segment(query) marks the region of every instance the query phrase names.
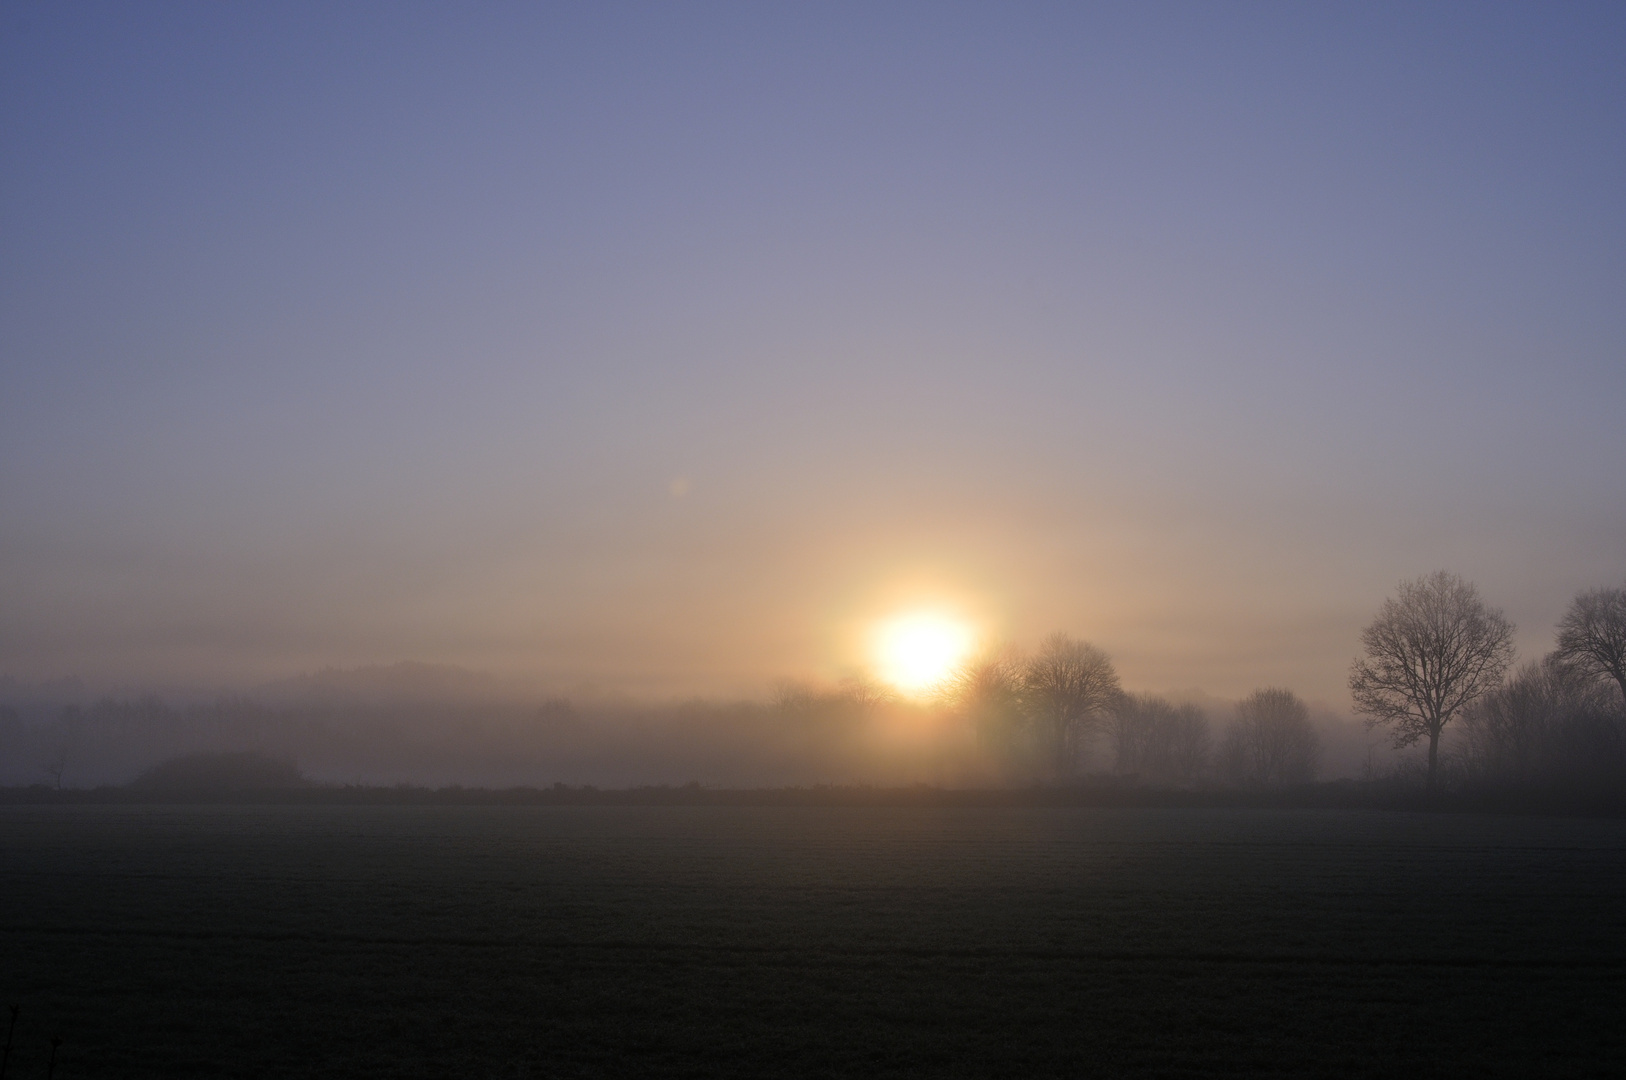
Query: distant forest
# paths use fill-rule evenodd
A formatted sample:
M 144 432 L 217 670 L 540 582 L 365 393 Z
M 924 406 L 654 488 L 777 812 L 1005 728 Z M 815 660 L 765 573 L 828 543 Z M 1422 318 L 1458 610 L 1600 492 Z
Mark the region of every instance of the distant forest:
M 781 681 L 766 702 L 678 701 L 660 705 L 576 703 L 560 698 L 533 703 L 329 696 L 271 702 L 242 698 L 174 705 L 154 696 L 66 705 L 0 685 L 0 785 L 81 788 L 128 783 L 166 760 L 189 754 L 252 751 L 297 763 L 304 774 L 323 783 L 510 786 L 560 783 L 609 787 L 697 782 L 717 787 L 840 784 L 994 787 L 1056 782 L 1106 774 L 1154 785 L 1193 787 L 1222 783 L 1274 785 L 1307 781 L 1326 772 L 1319 750 L 1338 744 L 1343 775 L 1360 774 L 1371 738 L 1352 722 L 1315 716 L 1286 691 L 1256 696 L 1212 722 L 1208 710 L 1147 695 L 1121 694 L 1087 723 L 1047 737 L 1020 712 L 1021 701 L 944 697 L 926 704 L 895 699 L 865 679 L 824 687 Z
M 1440 574 L 1404 584 L 1363 636 L 1366 652 L 1351 669 L 1352 694 L 1373 730 L 1317 716 L 1290 689 L 1267 687 L 1221 709 L 1124 691 L 1105 652 L 1060 633 L 1048 637 L 1031 656 L 999 651 L 967 662 L 927 701 L 900 700 L 873 680 L 855 676 L 831 687 L 781 680 L 764 702 L 685 701 L 656 706 L 482 700 L 465 684 L 439 696 L 424 691 L 426 665 L 404 665 L 399 680 L 416 688 L 393 695 L 345 694 L 343 677 L 330 676 L 318 691 L 177 705 L 152 696 L 72 703 L 73 687 L 37 688 L 0 680 L 0 785 L 79 789 L 129 783 L 168 760 L 190 754 L 251 751 L 296 764 L 305 775 L 324 784 L 509 786 L 699 784 L 715 787 L 851 784 L 998 788 L 1100 781 L 1173 790 L 1277 790 L 1334 776 L 1455 793 L 1544 792 L 1626 799 L 1626 589 L 1596 589 L 1575 599 L 1550 655 L 1511 670 L 1510 627 L 1460 579 Z M 1435 672 L 1438 661 L 1404 651 L 1479 640 L 1481 654 L 1448 713 L 1429 709 L 1439 695 L 1431 685 L 1421 710 L 1379 692 L 1384 646 L 1401 648 L 1401 660 Z M 391 682 L 373 669 L 372 690 Z

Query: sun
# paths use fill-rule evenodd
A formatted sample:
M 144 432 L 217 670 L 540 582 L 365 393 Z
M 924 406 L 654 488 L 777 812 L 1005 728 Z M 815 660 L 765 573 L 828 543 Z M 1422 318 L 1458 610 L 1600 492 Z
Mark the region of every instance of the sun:
M 906 694 L 918 694 L 942 682 L 971 651 L 975 641 L 972 629 L 963 622 L 951 616 L 935 612 L 913 612 L 892 617 L 878 625 L 874 637 L 874 658 L 879 677 Z

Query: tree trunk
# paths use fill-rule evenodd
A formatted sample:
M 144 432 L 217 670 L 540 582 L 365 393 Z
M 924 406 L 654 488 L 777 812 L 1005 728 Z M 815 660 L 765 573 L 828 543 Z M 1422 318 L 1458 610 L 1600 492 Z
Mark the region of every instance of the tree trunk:
M 1427 780 L 1426 786 L 1427 792 L 1431 797 L 1436 791 L 1436 776 L 1439 738 L 1439 734 L 1437 730 L 1430 733 Z

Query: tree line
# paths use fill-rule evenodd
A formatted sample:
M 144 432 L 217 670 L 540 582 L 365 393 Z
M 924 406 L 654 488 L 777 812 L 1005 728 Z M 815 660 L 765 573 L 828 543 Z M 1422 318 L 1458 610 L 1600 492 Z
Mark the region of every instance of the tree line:
M 1094 645 L 1057 632 L 1027 656 L 1008 649 L 986 653 L 959 668 L 929 705 L 889 702 L 886 687 L 857 676 L 826 692 L 785 681 L 766 703 L 678 702 L 660 706 L 572 706 L 567 703 L 371 705 L 315 702 L 272 707 L 234 699 L 174 708 L 153 697 L 19 711 L 0 702 L 0 784 L 44 784 L 52 788 L 127 782 L 142 770 L 179 754 L 255 750 L 291 758 L 324 781 L 495 784 L 537 783 L 765 785 L 823 783 L 1002 785 L 1073 781 L 1085 772 L 1113 772 L 1164 787 L 1293 785 L 1315 780 L 1322 750 L 1305 703 L 1286 688 L 1261 687 L 1220 718 L 1156 695 L 1125 692 L 1109 656 Z M 1512 624 L 1461 577 L 1442 572 L 1402 583 L 1361 634 L 1362 651 L 1350 668 L 1354 710 L 1398 747 L 1426 747 L 1412 774 L 1432 790 L 1594 792 L 1626 798 L 1626 589 L 1593 589 L 1574 597 L 1549 655 L 1515 669 Z M 892 722 L 935 724 L 940 737 L 887 741 L 884 731 Z
M 972 732 L 981 755 L 1002 782 L 1066 782 L 1102 767 L 1158 785 L 1191 786 L 1216 780 L 1248 786 L 1306 783 L 1315 779 L 1321 746 L 1305 703 L 1289 690 L 1264 687 L 1238 704 L 1222 735 L 1216 740 L 1208 715 L 1194 704 L 1177 704 L 1157 695 L 1125 692 L 1110 657 L 1096 646 L 1058 631 L 1045 638 L 1029 656 L 1006 647 L 992 649 L 959 666 L 942 684 L 928 707 L 946 712 Z M 867 677 L 853 676 L 823 695 L 794 681 L 777 683 L 771 699 L 780 712 L 799 717 L 823 716 L 829 723 L 861 715 L 889 702 L 888 690 Z
M 1514 626 L 1499 610 L 1488 607 L 1472 584 L 1453 574 L 1441 571 L 1402 584 L 1362 633 L 1363 654 L 1352 663 L 1349 682 L 1355 708 L 1371 727 L 1388 729 L 1397 749 L 1427 741 L 1426 787 L 1431 794 L 1447 784 L 1467 789 L 1550 788 L 1578 791 L 1626 790 L 1626 588 L 1597 588 L 1577 594 L 1560 622 L 1553 651 L 1507 676 L 1514 660 Z M 1451 722 L 1459 721 L 1462 737 L 1455 759 L 1441 759 L 1441 739 Z
M 1394 749 L 1427 746 L 1420 779 L 1426 791 L 1538 787 L 1626 792 L 1626 589 L 1596 588 L 1577 595 L 1562 619 L 1553 652 L 1514 671 L 1514 626 L 1502 612 L 1487 605 L 1471 582 L 1444 571 L 1403 582 L 1361 634 L 1362 653 L 1351 665 L 1349 684 L 1355 713 L 1372 729 L 1388 732 Z M 935 704 L 963 720 L 1005 781 L 1074 779 L 1090 764 L 1158 784 L 1184 786 L 1215 781 L 1247 786 L 1289 785 L 1315 780 L 1321 749 L 1305 703 L 1290 690 L 1266 686 L 1239 702 L 1218 740 L 1204 711 L 1154 695 L 1125 692 L 1109 656 L 1095 645 L 1055 632 L 1031 655 L 996 649 L 963 665 L 943 683 Z M 793 683 L 779 684 L 774 701 L 784 712 L 865 711 L 885 702 L 887 691 L 871 680 L 855 676 L 825 696 Z M 1449 752 L 1442 751 L 1442 739 L 1450 725 L 1459 732 Z

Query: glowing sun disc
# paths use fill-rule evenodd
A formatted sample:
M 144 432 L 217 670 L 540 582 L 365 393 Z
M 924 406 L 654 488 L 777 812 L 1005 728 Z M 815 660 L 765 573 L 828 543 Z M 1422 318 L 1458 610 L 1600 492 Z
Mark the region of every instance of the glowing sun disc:
M 904 692 L 918 692 L 929 688 L 945 679 L 971 650 L 974 642 L 971 628 L 953 618 L 935 613 L 914 613 L 893 618 L 880 626 L 876 638 L 876 663 L 880 677 Z

